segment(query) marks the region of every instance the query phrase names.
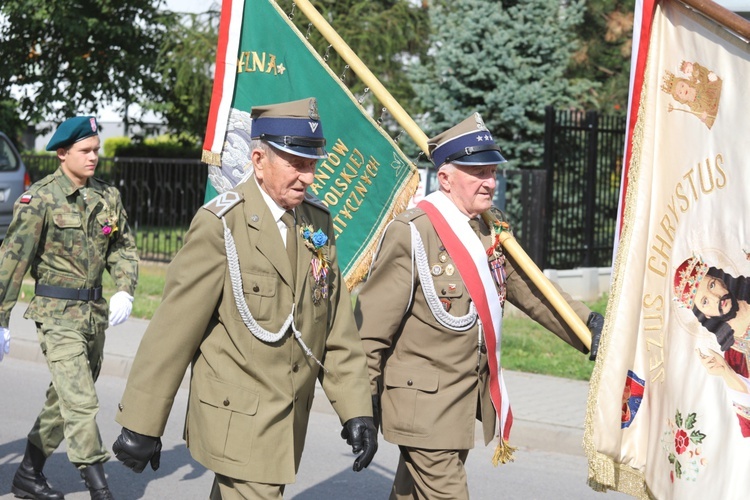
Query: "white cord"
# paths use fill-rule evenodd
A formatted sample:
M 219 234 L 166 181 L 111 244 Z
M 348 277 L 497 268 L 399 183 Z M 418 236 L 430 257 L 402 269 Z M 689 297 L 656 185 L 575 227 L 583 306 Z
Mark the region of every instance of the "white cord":
M 317 364 L 327 372 L 325 368 L 303 341 L 301 332 L 297 330 L 294 324 L 294 314 L 295 306 L 294 302 L 290 313 L 278 333 L 269 332 L 260 326 L 253 317 L 244 298 L 244 291 L 240 269 L 240 264 L 233 237 L 227 225 L 224 217 L 221 218 L 224 228 L 225 246 L 234 299 L 239 313 L 248 330 L 258 339 L 267 343 L 273 343 L 280 340 L 291 326 L 294 336 L 307 356 L 311 357 Z
M 450 314 L 445 310 L 437 295 L 431 273 L 429 267 L 427 256 L 420 235 L 414 224 L 410 222 L 412 241 L 412 251 L 416 261 L 416 265 L 422 288 L 426 301 L 434 317 L 440 324 L 449 329 L 456 331 L 465 331 L 471 328 L 477 320 L 477 313 L 473 302 L 470 302 L 469 311 L 466 315 L 458 317 Z

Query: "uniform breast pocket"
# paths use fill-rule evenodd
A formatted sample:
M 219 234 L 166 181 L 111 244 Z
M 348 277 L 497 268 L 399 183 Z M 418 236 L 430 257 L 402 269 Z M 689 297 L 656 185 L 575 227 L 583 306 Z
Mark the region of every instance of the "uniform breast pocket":
M 444 309 L 454 315 L 464 315 L 467 311 L 461 311 L 465 308 L 468 308 L 468 302 L 462 300 L 464 293 L 464 287 L 462 281 L 458 277 L 454 280 L 442 278 L 434 280 L 435 290 Z
M 77 213 L 60 210 L 52 211 L 52 220 L 54 225 L 54 229 L 48 236 L 48 240 L 55 246 L 55 250 L 64 254 L 74 254 L 82 251 L 83 247 L 83 238 L 84 238 L 81 214 Z
M 277 300 L 278 277 L 255 273 L 243 272 L 242 277 L 244 296 L 245 300 L 252 315 L 255 320 L 260 322 L 269 320 L 274 317 L 277 306 Z M 236 320 L 242 320 L 237 308 L 232 308 L 232 313 Z

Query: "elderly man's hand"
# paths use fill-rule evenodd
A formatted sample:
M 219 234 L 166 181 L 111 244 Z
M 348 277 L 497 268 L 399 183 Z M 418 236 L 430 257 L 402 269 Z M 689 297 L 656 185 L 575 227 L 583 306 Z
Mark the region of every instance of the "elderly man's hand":
M 601 334 L 604 323 L 604 317 L 600 314 L 595 312 L 591 312 L 588 319 L 587 324 L 592 336 L 590 353 L 589 358 L 591 361 L 595 361 L 597 356 Z
M 377 450 L 377 430 L 372 417 L 356 417 L 349 420 L 345 423 L 341 433 L 341 437 L 346 440 L 347 444 L 351 445 L 354 453 L 360 453 L 353 463 L 353 470 L 357 472 L 368 466 L 372 460 Z
M 160 453 L 162 446 L 160 438 L 140 434 L 123 427 L 120 435 L 114 443 L 113 448 L 116 458 L 122 462 L 125 466 L 138 473 L 142 472 L 146 466 L 150 463 L 152 470 L 156 471 L 160 465 Z

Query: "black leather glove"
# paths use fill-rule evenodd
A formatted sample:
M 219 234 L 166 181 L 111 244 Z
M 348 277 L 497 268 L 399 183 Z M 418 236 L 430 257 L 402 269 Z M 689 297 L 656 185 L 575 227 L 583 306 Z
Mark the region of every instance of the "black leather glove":
M 160 467 L 160 453 L 162 446 L 160 438 L 140 434 L 123 427 L 120 435 L 114 443 L 113 448 L 116 458 L 122 462 L 127 467 L 137 473 L 141 473 L 150 461 L 151 469 L 155 471 Z
M 347 444 L 351 445 L 354 453 L 360 453 L 353 463 L 353 471 L 358 472 L 367 467 L 372 460 L 378 448 L 377 441 L 377 430 L 372 417 L 356 417 L 349 420 L 345 423 L 341 433 L 341 437 L 346 440 Z
M 376 431 L 380 429 L 381 418 L 380 401 L 380 394 L 372 394 L 372 402 L 373 416 L 374 424 Z
M 604 322 L 604 317 L 600 314 L 595 312 L 591 312 L 587 320 L 587 324 L 592 336 L 589 359 L 594 362 L 597 356 L 600 339 Z

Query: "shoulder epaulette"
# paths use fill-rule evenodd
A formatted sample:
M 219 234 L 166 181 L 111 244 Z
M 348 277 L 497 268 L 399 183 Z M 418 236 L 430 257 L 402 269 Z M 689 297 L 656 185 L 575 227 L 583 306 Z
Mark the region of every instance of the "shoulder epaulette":
M 44 177 L 38 181 L 33 183 L 30 187 L 28 191 L 31 192 L 35 192 L 41 187 L 51 183 L 54 179 L 54 174 L 49 174 Z
M 425 214 L 423 210 L 417 207 L 412 208 L 408 209 L 401 213 L 394 218 L 405 221 L 411 221 Z
M 238 192 L 231 190 L 220 194 L 201 207 L 209 211 L 219 218 L 223 217 L 227 212 L 242 201 L 242 197 Z
M 106 186 L 112 186 L 114 185 L 110 182 L 101 178 L 94 176 L 93 179 L 98 182 Z
M 329 208 L 318 198 L 314 195 L 308 191 L 306 191 L 304 201 L 323 210 L 328 213 L 330 213 Z

